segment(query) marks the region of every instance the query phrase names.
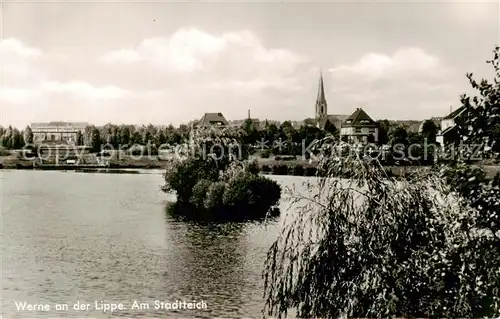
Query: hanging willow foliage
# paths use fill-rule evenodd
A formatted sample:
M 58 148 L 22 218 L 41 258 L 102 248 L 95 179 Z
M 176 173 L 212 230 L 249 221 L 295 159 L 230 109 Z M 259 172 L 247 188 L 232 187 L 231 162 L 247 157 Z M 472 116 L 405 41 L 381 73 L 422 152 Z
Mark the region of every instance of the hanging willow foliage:
M 333 318 L 340 316 L 355 317 L 449 317 L 474 318 L 499 315 L 500 259 L 499 237 L 483 227 L 480 211 L 467 205 L 466 199 L 452 192 L 437 172 L 426 169 L 397 180 L 387 176 L 378 161 L 351 154 L 338 158 L 327 156 L 320 161 L 317 180 L 306 185 L 310 194 L 305 194 L 289 189 L 286 195 L 291 207 L 280 234 L 269 250 L 265 264 L 265 303 L 264 315 L 286 317 L 288 311 L 296 309 L 298 318 L 312 317 Z M 333 176 L 350 176 L 350 179 L 331 178 Z

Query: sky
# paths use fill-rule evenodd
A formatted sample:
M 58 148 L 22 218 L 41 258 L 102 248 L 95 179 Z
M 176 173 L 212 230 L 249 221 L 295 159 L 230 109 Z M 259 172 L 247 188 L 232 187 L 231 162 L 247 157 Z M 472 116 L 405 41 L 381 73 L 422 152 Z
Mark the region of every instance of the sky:
M 434 116 L 443 116 L 460 105 L 460 94 L 472 92 L 465 74 L 472 71 L 478 77 L 492 78 L 492 68 L 486 64 L 495 46 L 500 44 L 499 30 L 500 14 L 499 2 L 378 1 L 306 2 L 216 2 L 194 1 L 177 2 L 23 1 L 4 0 L 0 5 L 0 108 L 0 125 L 12 125 L 21 128 L 32 122 L 59 121 L 77 121 L 93 123 L 176 125 L 200 118 L 206 112 L 222 112 L 228 120 L 246 118 L 249 109 L 253 118 L 276 120 L 301 120 L 314 115 L 319 73 L 323 73 L 329 114 L 350 114 L 359 106 L 375 119 L 410 119 L 421 120 Z

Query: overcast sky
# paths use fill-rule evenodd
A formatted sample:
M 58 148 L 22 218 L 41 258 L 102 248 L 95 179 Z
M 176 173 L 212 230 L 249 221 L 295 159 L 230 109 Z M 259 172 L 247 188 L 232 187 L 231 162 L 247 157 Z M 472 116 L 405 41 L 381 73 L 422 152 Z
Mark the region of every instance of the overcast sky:
M 349 114 L 361 106 L 375 119 L 418 119 L 446 115 L 452 105 L 459 106 L 459 96 L 469 88 L 465 72 L 490 77 L 492 73 L 484 61 L 491 58 L 493 47 L 499 43 L 499 2 L 398 2 L 262 3 L 215 3 L 211 2 L 183 3 L 15 2 L 4 0 L 1 9 L 2 40 L 0 44 L 2 84 L 0 88 L 1 124 L 22 127 L 34 121 L 87 121 L 97 125 L 109 122 L 133 124 L 177 124 L 201 117 L 204 112 L 221 112 L 229 119 L 245 119 L 249 108 L 253 117 L 283 120 L 300 120 L 313 116 L 319 72 L 323 70 L 329 114 Z

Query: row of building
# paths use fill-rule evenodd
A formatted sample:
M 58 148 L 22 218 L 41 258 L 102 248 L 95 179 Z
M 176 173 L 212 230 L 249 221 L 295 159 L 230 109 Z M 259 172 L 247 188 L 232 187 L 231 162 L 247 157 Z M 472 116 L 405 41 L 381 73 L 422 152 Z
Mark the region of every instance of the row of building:
M 341 138 L 347 141 L 357 143 L 366 143 L 370 141 L 378 142 L 379 136 L 379 125 L 362 108 L 358 108 L 351 114 L 328 114 L 328 105 L 326 99 L 322 74 L 320 74 L 318 89 L 315 107 L 315 122 L 318 127 L 324 129 L 330 123 L 340 130 L 340 134 Z M 32 123 L 31 126 L 34 136 L 34 143 L 75 144 L 78 132 L 84 132 L 89 123 L 81 122 L 51 122 L 49 123 Z M 198 121 L 197 126 L 203 127 L 240 126 L 247 120 L 251 120 L 255 127 L 261 127 L 262 123 L 257 118 L 252 118 L 249 110 L 247 119 L 235 121 L 228 121 L 222 113 L 205 113 L 202 118 Z M 440 130 L 436 141 L 442 144 L 446 143 L 447 137 L 453 133 L 455 126 L 455 119 L 463 112 L 463 108 L 461 108 L 443 118 L 436 117 L 431 119 Z M 392 121 L 394 124 L 403 126 L 408 132 L 419 133 L 422 129 L 423 121 Z M 296 127 L 305 124 L 301 121 L 295 121 L 291 124 Z
M 362 108 L 356 108 L 352 114 L 328 114 L 328 105 L 326 99 L 322 74 L 320 74 L 318 89 L 315 107 L 315 123 L 319 128 L 325 129 L 329 122 L 340 130 L 340 135 L 342 139 L 352 143 L 366 143 L 372 140 L 377 143 L 379 137 L 379 124 L 370 117 Z M 437 140 L 441 145 L 447 143 L 447 137 L 453 133 L 455 126 L 455 119 L 465 110 L 461 108 L 444 117 L 434 117 L 429 120 L 434 122 L 439 129 Z M 242 125 L 245 120 L 235 121 L 230 122 L 226 120 L 222 113 L 206 113 L 199 122 L 199 126 L 205 127 L 214 126 Z M 392 124 L 401 126 L 405 128 L 407 132 L 418 133 L 422 131 L 424 121 L 408 120 L 390 121 Z M 248 117 L 256 126 L 259 126 L 259 119 L 251 118 L 249 110 Z M 296 121 L 291 124 L 297 127 L 305 123 L 300 121 Z

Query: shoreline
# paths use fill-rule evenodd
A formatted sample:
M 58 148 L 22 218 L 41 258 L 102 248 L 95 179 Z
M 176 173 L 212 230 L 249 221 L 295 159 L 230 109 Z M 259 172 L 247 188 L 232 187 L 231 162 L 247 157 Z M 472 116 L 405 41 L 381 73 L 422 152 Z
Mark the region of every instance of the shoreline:
M 157 163 L 117 163 L 106 166 L 98 165 L 50 164 L 45 164 L 33 166 L 32 162 L 29 164 L 24 161 L 14 161 L 10 163 L 0 163 L 0 170 L 23 170 L 46 171 L 62 171 L 80 173 L 98 173 L 121 174 L 139 174 L 143 171 L 149 171 L 162 170 L 166 169 L 168 163 L 161 165 Z M 316 175 L 316 165 L 304 161 L 303 163 L 296 161 L 292 163 L 287 163 L 287 161 L 259 161 L 260 173 L 265 175 L 286 176 L 300 176 L 311 177 Z M 384 166 L 384 168 L 391 176 L 398 176 L 403 172 L 407 172 L 425 168 L 425 166 Z M 486 172 L 488 178 L 493 178 L 496 174 L 500 173 L 500 165 L 472 165 L 481 168 Z M 300 164 L 304 169 L 297 172 L 293 167 Z M 262 168 L 267 166 L 267 170 Z

